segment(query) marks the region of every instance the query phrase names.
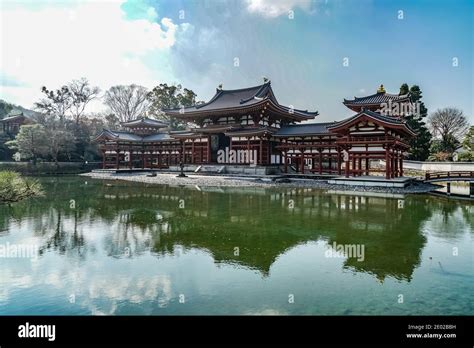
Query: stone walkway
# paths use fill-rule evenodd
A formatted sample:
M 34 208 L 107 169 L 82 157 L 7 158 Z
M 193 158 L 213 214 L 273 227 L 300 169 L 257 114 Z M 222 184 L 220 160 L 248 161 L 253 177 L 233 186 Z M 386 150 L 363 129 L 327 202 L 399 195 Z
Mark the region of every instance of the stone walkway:
M 177 186 L 175 185 L 194 186 L 225 187 L 290 187 L 317 188 L 327 190 L 362 192 L 379 192 L 404 194 L 411 193 L 422 193 L 434 190 L 437 186 L 420 182 L 416 182 L 404 188 L 375 187 L 371 187 L 340 185 L 334 185 L 328 184 L 327 180 L 297 179 L 279 179 L 273 181 L 269 178 L 242 177 L 219 175 L 203 175 L 187 174 L 186 178 L 177 177 L 177 173 L 159 173 L 152 178 L 145 173 L 91 173 L 80 174 L 84 176 L 96 179 L 111 180 L 120 180 L 144 183 Z

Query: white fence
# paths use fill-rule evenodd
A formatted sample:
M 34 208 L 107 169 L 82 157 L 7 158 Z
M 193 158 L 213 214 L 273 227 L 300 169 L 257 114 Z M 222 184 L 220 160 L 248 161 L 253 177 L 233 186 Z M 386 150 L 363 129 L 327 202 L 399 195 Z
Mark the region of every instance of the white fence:
M 411 169 L 425 171 L 474 171 L 474 162 L 424 162 L 418 161 L 404 160 L 403 165 L 404 169 Z M 381 165 L 385 166 L 385 161 L 381 160 L 380 163 Z

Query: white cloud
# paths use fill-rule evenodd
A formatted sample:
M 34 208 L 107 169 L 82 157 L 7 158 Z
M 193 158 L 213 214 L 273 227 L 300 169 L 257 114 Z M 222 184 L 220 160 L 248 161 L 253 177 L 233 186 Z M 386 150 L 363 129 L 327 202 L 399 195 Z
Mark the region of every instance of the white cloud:
M 151 87 L 161 79 L 170 79 L 171 72 L 167 62 L 169 50 L 175 43 L 178 34 L 186 30 L 186 26 L 174 24 L 171 19 L 164 18 L 158 23 L 152 21 L 158 17 L 154 9 L 147 11 L 147 19 L 127 20 L 121 8 L 121 2 L 97 2 L 75 3 L 71 6 L 52 6 L 37 8 L 29 6 L 9 6 L 2 9 L 1 18 L 1 75 L 18 83 L 2 87 L 0 98 L 29 107 L 40 97 L 40 89 L 44 84 L 50 88 L 57 88 L 72 79 L 87 77 L 92 84 L 99 85 L 103 90 L 115 84 L 135 83 Z
M 289 11 L 298 8 L 306 11 L 310 11 L 311 5 L 311 0 L 247 0 L 247 10 L 251 13 L 258 14 L 268 18 L 274 18 L 283 15 L 288 15 Z
M 155 9 L 156 8 L 150 7 L 149 7 L 147 11 L 147 15 L 149 20 L 152 21 L 156 20 L 158 17 L 158 15 Z

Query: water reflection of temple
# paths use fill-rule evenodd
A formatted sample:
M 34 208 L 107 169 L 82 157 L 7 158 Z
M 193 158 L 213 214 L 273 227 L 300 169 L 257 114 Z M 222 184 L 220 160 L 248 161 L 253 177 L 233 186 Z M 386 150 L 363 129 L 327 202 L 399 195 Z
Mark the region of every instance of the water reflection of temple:
M 266 275 L 279 255 L 296 246 L 310 241 L 325 240 L 329 244 L 365 244 L 365 259 L 361 262 L 352 257 L 346 260 L 344 266 L 358 272 L 368 272 L 380 279 L 390 276 L 400 279 L 410 280 L 413 272 L 419 263 L 421 251 L 426 239 L 421 233 L 421 223 L 431 214 L 425 207 L 410 199 L 402 201 L 382 198 L 352 196 L 326 195 L 318 191 L 304 190 L 287 190 L 282 192 L 268 192 L 264 195 L 255 194 L 247 195 L 233 195 L 206 193 L 195 193 L 197 197 L 189 199 L 190 205 L 181 212 L 170 218 L 173 233 L 162 235 L 159 242 L 154 244 L 154 250 L 158 252 L 169 250 L 171 245 L 179 244 L 189 248 L 194 247 L 203 248 L 209 251 L 217 262 L 229 262 L 238 263 L 261 271 Z M 235 256 L 234 252 L 236 245 L 240 250 L 239 256 Z

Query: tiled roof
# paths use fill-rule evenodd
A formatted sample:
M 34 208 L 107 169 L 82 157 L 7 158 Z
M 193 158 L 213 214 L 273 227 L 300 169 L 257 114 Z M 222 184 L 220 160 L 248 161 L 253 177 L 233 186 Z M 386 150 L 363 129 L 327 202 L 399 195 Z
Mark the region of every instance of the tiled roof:
M 387 103 L 391 100 L 393 102 L 404 100 L 409 98 L 409 94 L 400 95 L 396 94 L 391 94 L 384 92 L 380 92 L 375 94 L 363 97 L 355 97 L 351 100 L 344 99 L 344 104 L 355 105 L 369 105 Z
M 328 128 L 330 129 L 334 127 L 338 127 L 342 125 L 350 122 L 355 119 L 364 114 L 369 116 L 373 118 L 389 124 L 392 124 L 398 126 L 405 126 L 410 132 L 414 133 L 414 131 L 404 122 L 399 119 L 394 117 L 386 116 L 380 114 L 369 110 L 365 110 L 365 109 L 353 116 L 348 118 L 341 121 L 332 123 Z
M 267 96 L 271 89 L 269 82 L 262 85 L 241 89 L 229 90 L 217 89 L 215 95 L 206 103 L 184 108 L 184 112 L 213 110 L 218 109 L 224 109 L 236 107 L 252 105 L 257 103 Z M 171 109 L 168 111 L 173 111 L 177 109 Z
M 279 137 L 296 136 L 304 135 L 321 134 L 325 134 L 330 133 L 326 126 L 329 126 L 335 124 L 335 122 L 326 122 L 324 123 L 311 123 L 296 125 L 290 125 L 281 127 L 275 135 L 275 136 Z
M 126 122 L 120 124 L 124 127 L 132 127 L 145 126 L 150 127 L 163 128 L 168 126 L 168 123 L 157 120 L 151 119 L 147 117 L 143 117 L 141 118 L 137 118 L 137 119 Z
M 157 133 L 155 134 L 149 135 L 143 138 L 143 140 L 144 142 L 159 141 L 174 140 L 173 139 L 168 133 Z
M 230 136 L 238 136 L 243 135 L 241 136 L 248 135 L 266 133 L 271 134 L 275 133 L 275 129 L 274 128 L 266 127 L 250 127 L 248 128 L 243 128 L 232 130 L 225 132 L 225 135 Z
M 202 136 L 201 134 L 194 132 L 190 130 L 183 130 L 179 131 L 170 131 L 170 133 L 169 133 L 171 138 L 198 138 Z
M 10 115 L 2 119 L 0 119 L 0 122 L 7 122 L 23 118 L 28 119 L 30 118 L 26 116 L 21 112 L 22 113 L 11 115 Z
M 186 114 L 193 113 L 200 113 L 208 111 L 215 111 L 254 106 L 265 100 L 271 101 L 284 112 L 288 112 L 289 114 L 293 114 L 297 117 L 308 118 L 313 118 L 318 115 L 318 112 L 310 112 L 306 110 L 294 109 L 289 108 L 279 104 L 276 99 L 272 90 L 270 80 L 264 84 L 252 87 L 240 89 L 230 90 L 217 89 L 215 95 L 206 103 L 194 105 L 195 106 L 186 107 L 180 112 Z M 165 113 L 175 114 L 179 113 L 181 109 L 165 109 Z
M 114 131 L 105 129 L 95 138 L 97 139 L 105 136 L 106 137 L 116 140 L 128 141 L 133 142 L 145 142 L 162 141 L 173 140 L 169 133 L 158 133 L 147 135 L 143 137 L 139 135 L 133 133 L 122 131 Z

